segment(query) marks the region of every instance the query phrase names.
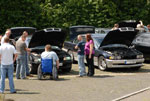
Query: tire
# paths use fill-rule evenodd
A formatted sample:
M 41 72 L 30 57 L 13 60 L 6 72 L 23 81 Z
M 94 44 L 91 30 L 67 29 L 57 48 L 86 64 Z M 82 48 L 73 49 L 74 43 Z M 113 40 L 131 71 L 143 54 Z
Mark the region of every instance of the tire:
M 37 69 L 34 69 L 31 63 L 28 64 L 30 74 L 37 74 Z
M 140 66 L 138 67 L 131 68 L 134 70 L 138 70 L 142 67 Z
M 106 71 L 108 69 L 107 66 L 105 59 L 103 56 L 100 56 L 98 60 L 98 68 L 102 71 Z
M 37 76 L 40 81 L 42 79 L 42 75 L 41 64 L 38 66 Z
M 68 53 L 71 57 L 72 63 L 75 63 L 74 56 L 71 50 L 68 50 Z
M 58 74 L 57 67 L 55 66 L 53 66 L 52 74 L 53 80 L 57 80 L 58 78 Z
M 64 72 L 70 72 L 71 70 L 71 66 L 70 68 L 64 69 L 61 70 Z

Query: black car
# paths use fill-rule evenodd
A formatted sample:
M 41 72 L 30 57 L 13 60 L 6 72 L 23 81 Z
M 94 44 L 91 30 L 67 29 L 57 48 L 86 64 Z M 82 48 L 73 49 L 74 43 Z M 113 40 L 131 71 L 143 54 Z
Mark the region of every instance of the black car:
M 55 51 L 59 58 L 59 62 L 60 70 L 67 72 L 69 72 L 71 70 L 72 66 L 72 61 L 70 55 L 66 52 L 62 50 L 63 44 L 64 41 L 66 37 L 66 32 L 59 28 L 46 28 L 48 29 L 44 29 L 36 32 L 32 35 L 29 35 L 27 39 L 28 43 L 28 47 L 31 49 L 31 53 L 29 57 L 29 62 L 30 72 L 33 73 L 37 73 L 38 65 L 40 64 L 41 60 L 41 54 L 44 50 L 45 49 L 45 45 L 49 44 L 52 45 L 52 51 Z
M 132 41 L 137 34 L 137 32 L 134 28 L 130 28 L 126 27 L 124 28 L 120 28 L 116 30 L 112 31 L 111 31 L 107 34 L 91 34 L 91 35 L 93 39 L 95 48 L 94 65 L 99 67 L 100 70 L 106 70 L 109 68 L 130 68 L 139 69 L 144 61 L 143 54 L 134 48 L 130 46 L 132 42 Z M 77 50 L 74 49 L 74 46 L 78 43 L 77 39 L 74 39 L 73 43 L 71 42 L 66 42 L 64 43 L 64 47 L 67 51 L 72 57 L 72 59 L 77 60 Z M 84 40 L 85 40 L 85 36 L 83 35 Z
M 12 27 L 11 29 L 10 27 L 11 33 L 10 38 L 13 39 L 17 38 L 15 37 L 20 37 L 24 31 L 27 31 L 29 35 L 32 35 L 35 31 L 36 33 L 37 29 L 33 27 Z

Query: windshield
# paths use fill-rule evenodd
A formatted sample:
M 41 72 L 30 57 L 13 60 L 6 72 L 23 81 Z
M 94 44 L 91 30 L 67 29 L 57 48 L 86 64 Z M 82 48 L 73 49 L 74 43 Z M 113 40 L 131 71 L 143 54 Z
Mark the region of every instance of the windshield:
M 101 47 L 103 48 L 111 47 L 116 48 L 121 47 L 128 48 L 128 46 L 127 45 L 119 44 L 111 44 L 107 45 Z
M 99 37 L 93 37 L 94 44 L 95 48 L 98 48 L 103 40 L 105 38 Z
M 38 47 L 34 47 L 34 49 L 44 49 L 46 47 L 44 46 L 36 46 Z M 51 46 L 52 49 L 61 49 L 57 46 Z M 32 48 L 31 47 L 31 49 L 32 49 Z

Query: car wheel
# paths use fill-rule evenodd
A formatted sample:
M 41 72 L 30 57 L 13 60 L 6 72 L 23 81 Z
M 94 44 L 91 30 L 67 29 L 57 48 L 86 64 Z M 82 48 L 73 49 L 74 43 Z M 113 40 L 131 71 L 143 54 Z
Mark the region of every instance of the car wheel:
M 98 60 L 99 62 L 98 61 L 98 66 L 100 70 L 104 71 L 108 69 L 107 66 L 105 59 L 103 56 L 100 56 Z
M 138 67 L 131 68 L 134 70 L 138 70 L 142 67 L 140 66 Z
M 32 74 L 37 74 L 37 70 L 33 68 L 32 64 L 30 63 L 28 64 L 29 70 L 29 72 Z
M 40 81 L 42 78 L 42 74 L 41 65 L 41 63 L 38 67 L 37 75 L 38 74 L 37 76 Z
M 61 70 L 64 72 L 70 72 L 71 70 L 71 66 L 70 68 L 64 69 Z
M 69 49 L 68 53 L 71 57 L 72 62 L 75 63 L 73 52 L 70 50 Z

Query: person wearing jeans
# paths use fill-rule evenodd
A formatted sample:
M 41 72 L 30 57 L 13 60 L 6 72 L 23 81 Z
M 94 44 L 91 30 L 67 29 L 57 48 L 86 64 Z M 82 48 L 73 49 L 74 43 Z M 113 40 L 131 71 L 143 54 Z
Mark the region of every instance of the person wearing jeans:
M 16 43 L 16 48 L 18 55 L 17 62 L 16 75 L 17 80 L 18 79 L 22 78 L 20 79 L 25 79 L 26 77 L 26 64 L 25 66 L 26 62 L 26 52 L 30 51 L 30 49 L 28 49 L 25 43 L 26 37 L 27 36 L 22 35 L 21 38 L 21 40 L 18 40 Z
M 17 61 L 16 74 L 16 78 L 19 79 L 20 79 L 21 76 L 21 79 L 25 79 L 26 75 L 25 76 L 26 72 L 25 68 L 26 70 L 25 65 L 25 58 L 26 60 L 25 55 L 18 55 Z
M 5 82 L 6 74 L 8 74 L 8 75 L 10 90 L 11 93 L 16 93 L 16 91 L 14 87 L 13 75 L 14 69 L 14 64 L 13 64 L 17 57 L 17 54 L 14 46 L 9 44 L 9 38 L 7 37 L 5 38 L 4 39 L 4 43 L 1 45 L 0 50 L 1 66 L 1 74 L 0 89 L 0 93 L 4 93 L 5 86 Z
M 84 58 L 84 52 L 85 42 L 82 41 L 82 37 L 83 36 L 79 35 L 76 37 L 78 38 L 79 42 L 75 47 L 75 49 L 78 49 L 78 58 L 79 72 L 79 76 L 81 77 L 86 75 L 85 69 Z

